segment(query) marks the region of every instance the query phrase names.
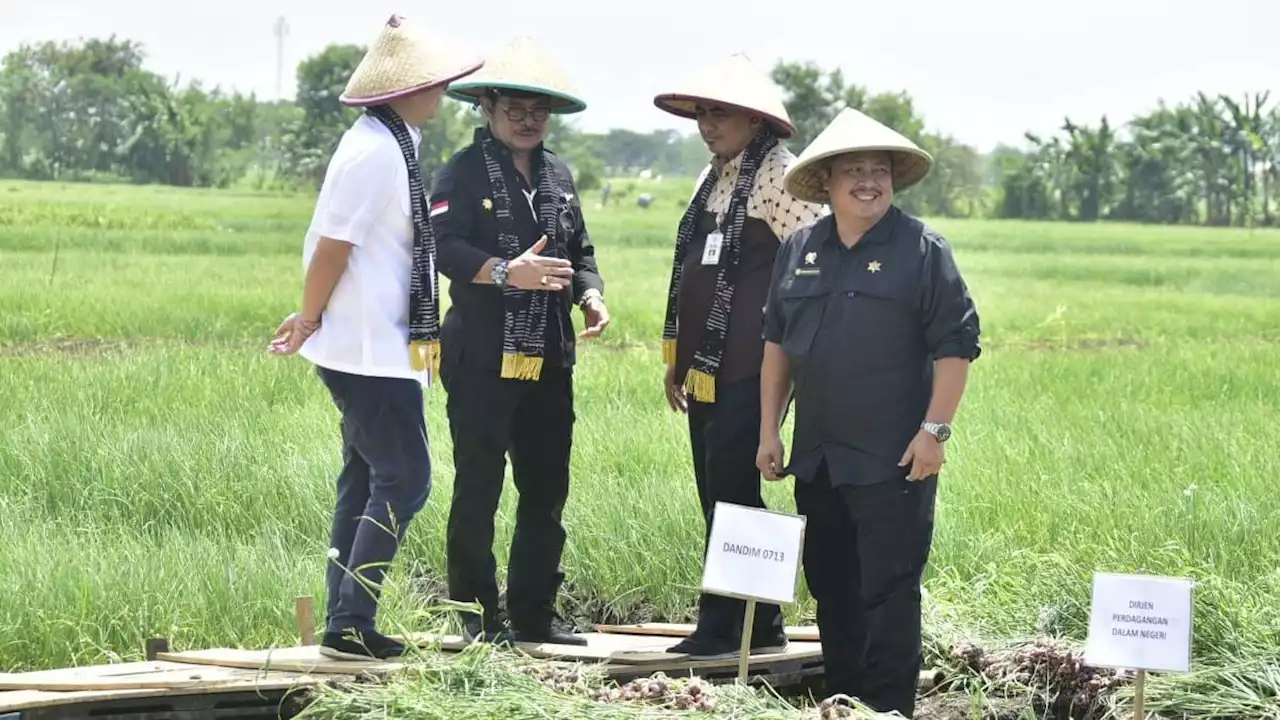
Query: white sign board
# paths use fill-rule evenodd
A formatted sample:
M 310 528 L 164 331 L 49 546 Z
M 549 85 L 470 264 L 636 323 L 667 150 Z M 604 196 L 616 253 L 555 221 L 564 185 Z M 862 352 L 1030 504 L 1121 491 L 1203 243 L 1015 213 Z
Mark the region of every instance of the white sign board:
M 1189 672 L 1192 626 L 1192 581 L 1188 579 L 1103 573 L 1096 573 L 1094 579 L 1090 623 L 1084 658 L 1086 664 L 1097 667 L 1176 672 Z
M 708 593 L 781 604 L 794 603 L 804 534 L 805 518 L 801 516 L 721 502 L 715 505 L 701 588 Z

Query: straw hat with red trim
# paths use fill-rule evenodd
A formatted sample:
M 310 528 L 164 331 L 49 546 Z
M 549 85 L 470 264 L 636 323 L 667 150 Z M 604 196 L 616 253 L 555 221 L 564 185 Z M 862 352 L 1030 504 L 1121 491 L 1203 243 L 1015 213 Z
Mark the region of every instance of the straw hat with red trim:
M 458 43 L 433 32 L 422 25 L 398 15 L 391 15 L 353 73 L 339 99 L 344 105 L 356 107 L 372 106 L 418 92 L 444 86 L 455 80 L 473 73 L 484 65 L 484 60 L 476 53 Z
M 783 179 L 785 190 L 795 197 L 807 202 L 826 203 L 829 199 L 825 186 L 829 161 L 837 156 L 862 151 L 887 151 L 891 157 L 893 190 L 897 192 L 917 184 L 929 174 L 933 164 L 932 156 L 906 137 L 854 108 L 845 108 L 815 137 L 786 171 Z
M 761 118 L 771 125 L 781 139 L 793 137 L 796 130 L 785 107 L 781 90 L 771 79 L 743 53 L 734 53 L 705 68 L 688 78 L 677 90 L 657 95 L 653 103 L 660 109 L 680 117 L 696 119 L 696 105 L 715 105 L 736 109 Z

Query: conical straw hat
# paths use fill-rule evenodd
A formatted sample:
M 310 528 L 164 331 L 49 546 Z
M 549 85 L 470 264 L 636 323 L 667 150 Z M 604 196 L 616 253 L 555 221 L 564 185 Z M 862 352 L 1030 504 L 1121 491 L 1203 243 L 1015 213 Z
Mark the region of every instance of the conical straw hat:
M 435 88 L 472 73 L 484 65 L 483 60 L 478 54 L 399 15 L 392 15 L 364 56 L 349 80 L 339 101 L 348 106 L 371 106 L 420 91 Z
M 859 151 L 888 151 L 892 159 L 893 187 L 895 192 L 911 187 L 926 177 L 932 168 L 933 158 L 908 138 L 853 108 L 846 108 L 805 148 L 784 175 L 784 187 L 789 194 L 807 202 L 826 203 L 829 199 L 823 183 L 826 176 L 825 160 L 836 156 Z
M 483 69 L 463 82 L 452 84 L 447 91 L 448 96 L 475 105 L 488 89 L 501 89 L 549 95 L 552 99 L 552 111 L 558 114 L 578 113 L 586 109 L 586 103 L 580 98 L 578 89 L 556 63 L 529 37 L 519 36 L 510 40 L 487 60 Z
M 781 91 L 777 84 L 743 53 L 733 53 L 688 78 L 678 90 L 657 95 L 653 103 L 664 111 L 685 118 L 696 119 L 696 104 L 712 104 L 735 108 L 761 117 L 772 125 L 781 139 L 793 137 L 796 130 L 786 109 Z

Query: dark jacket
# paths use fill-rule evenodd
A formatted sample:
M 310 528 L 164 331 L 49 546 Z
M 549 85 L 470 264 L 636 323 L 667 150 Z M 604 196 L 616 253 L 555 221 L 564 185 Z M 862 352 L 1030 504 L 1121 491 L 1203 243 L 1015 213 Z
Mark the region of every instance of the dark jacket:
M 502 256 L 482 149 L 478 141 L 453 155 L 437 176 L 430 199 L 431 220 L 436 238 L 439 271 L 450 280 L 449 296 L 452 303 L 441 325 L 443 363 L 497 371 L 501 366 L 504 314 L 501 290 L 492 284 L 476 284 L 471 280 L 490 258 Z M 571 312 L 589 288 L 603 293 L 604 285 L 597 266 L 573 177 L 565 163 L 552 154 L 552 169 L 559 189 L 569 201 L 555 238 L 550 238 L 541 254 L 571 259 L 575 273 L 570 287 L 555 293 L 548 307 L 546 364 L 570 368 L 575 362 L 575 337 Z M 505 147 L 499 160 L 506 178 L 515 230 L 520 236 L 522 249 L 528 249 L 543 233 L 521 190 L 532 190 L 515 168 L 509 151 Z M 534 153 L 534 178 L 541 169 L 541 146 Z M 539 209 L 546 198 L 536 197 Z

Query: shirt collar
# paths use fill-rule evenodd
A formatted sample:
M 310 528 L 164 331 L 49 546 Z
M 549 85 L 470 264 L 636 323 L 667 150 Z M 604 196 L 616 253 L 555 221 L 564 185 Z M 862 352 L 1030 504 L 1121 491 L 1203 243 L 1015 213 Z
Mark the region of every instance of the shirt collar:
M 886 212 L 863 236 L 857 245 L 886 243 L 891 240 L 901 217 L 901 212 L 896 206 L 891 204 Z M 839 235 L 837 231 L 835 215 L 833 211 L 820 220 L 820 226 L 825 234 L 823 242 L 835 245 L 840 245 Z
M 722 178 L 731 178 L 736 177 L 741 168 L 746 150 L 744 149 L 732 158 L 726 161 L 713 156 L 711 163 L 713 170 Z

